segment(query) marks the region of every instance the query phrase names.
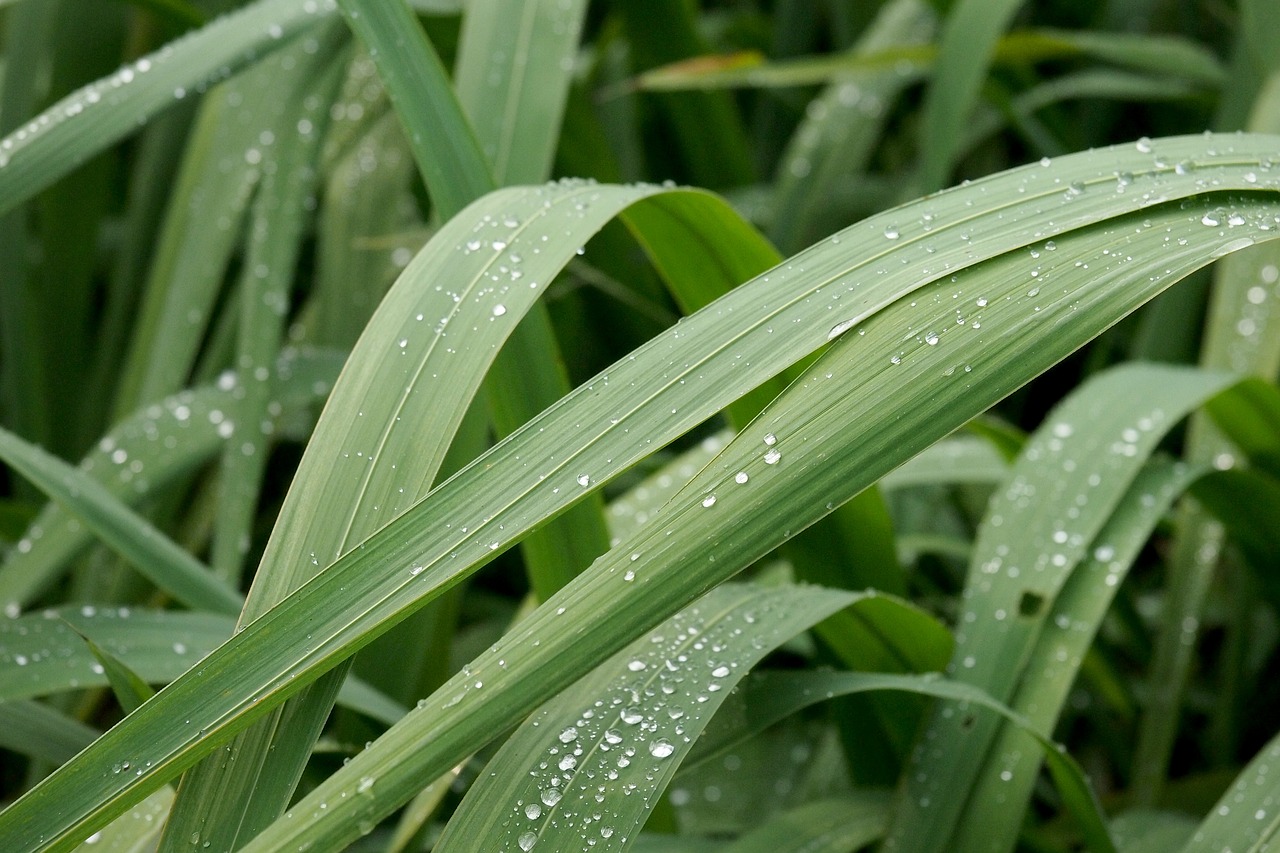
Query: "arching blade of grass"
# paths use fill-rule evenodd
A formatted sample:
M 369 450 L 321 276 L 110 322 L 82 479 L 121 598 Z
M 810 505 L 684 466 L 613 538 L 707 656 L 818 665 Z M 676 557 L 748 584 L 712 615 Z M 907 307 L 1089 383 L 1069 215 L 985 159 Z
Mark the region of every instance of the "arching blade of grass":
M 768 653 L 789 638 L 864 596 L 816 587 L 765 588 L 727 584 L 711 592 L 620 651 L 530 716 L 491 760 L 491 766 L 524 771 L 486 775 L 473 785 L 435 847 L 440 853 L 488 849 L 567 849 L 587 845 L 599 851 L 624 850 L 646 822 L 660 795 L 712 717 L 741 678 Z
M 1184 853 L 1206 850 L 1239 850 L 1262 851 L 1269 850 L 1280 836 L 1280 794 L 1272 780 L 1280 762 L 1280 735 L 1272 739 L 1243 770 L 1196 830 L 1183 849 Z
M 1034 647 L 1028 651 L 1025 675 L 1009 705 L 1044 731 L 1052 731 L 1097 631 L 1122 580 L 1159 521 L 1201 472 L 1179 464 L 1155 459 L 1142 469 L 1091 545 L 1091 551 L 1066 581 Z M 990 820 L 998 803 L 1003 815 L 1029 802 L 1041 762 L 1021 733 L 1005 725 L 987 752 L 965 819 Z M 1011 821 L 1000 820 L 979 843 L 972 832 L 963 832 L 960 839 L 972 848 L 1000 843 L 1003 849 L 1013 849 L 1018 831 Z M 998 791 L 1002 799 L 993 799 Z
M 871 673 L 805 671 L 801 672 L 765 672 L 751 675 L 744 684 L 738 703 L 747 710 L 748 720 L 731 735 L 740 738 L 758 731 L 810 705 L 838 696 L 877 691 L 900 691 L 937 698 L 969 708 L 977 707 L 985 713 L 969 714 L 975 719 L 991 716 L 1017 728 L 1035 742 L 1033 747 L 1044 757 L 1068 810 L 1079 823 L 1088 843 L 1088 849 L 1095 851 L 1114 851 L 1097 801 L 1081 768 L 1063 749 L 1026 718 L 973 685 L 941 678 L 935 673 L 906 675 Z
M 229 614 L 239 613 L 242 601 L 239 594 L 214 576 L 207 567 L 141 516 L 131 510 L 89 475 L 0 428 L 0 458 L 73 514 L 108 545 L 159 587 L 190 607 Z
M 554 628 L 555 597 L 471 669 L 487 684 L 482 702 L 464 701 L 470 688 L 455 682 L 331 778 L 300 809 L 308 815 L 321 798 L 331 805 L 305 832 L 335 844 L 369 815 L 383 815 L 415 793 L 415 781 L 435 778 L 596 661 L 773 547 L 1093 336 L 1181 275 L 1233 249 L 1274 235 L 1280 207 L 1269 192 L 1247 192 L 1271 178 L 1259 163 L 1277 155 L 1278 139 L 1244 136 L 1171 139 L 1101 150 L 996 176 L 867 220 L 735 290 L 609 369 L 409 508 L 397 496 L 403 481 L 389 477 L 385 509 L 410 509 L 261 616 L 204 661 L 199 675 L 177 680 L 82 754 L 0 815 L 0 839 L 20 850 L 24 838 L 58 849 L 74 843 L 385 630 L 590 490 L 841 333 L 830 358 L 788 393 L 652 522 L 557 596 L 573 607 L 572 636 Z M 512 236 L 499 220 L 514 200 L 506 193 L 489 197 L 438 235 L 410 268 L 455 281 L 439 265 L 477 272 L 499 252 L 488 242 Z M 411 292 L 393 290 L 366 338 L 370 356 L 350 361 L 339 412 L 360 413 L 373 366 L 397 354 L 400 340 L 449 348 L 456 325 L 438 337 L 420 332 Z M 313 545 L 316 535 L 286 507 L 279 531 L 283 554 L 331 559 L 335 551 Z M 360 470 L 373 441 L 312 441 L 331 472 Z M 1038 288 L 1026 285 L 1037 264 L 1025 248 L 1046 251 L 1049 238 L 1070 262 Z M 486 292 L 461 305 L 479 329 L 499 301 Z M 333 793 L 353 790 L 372 764 L 380 783 L 373 801 Z M 648 553 L 649 566 L 626 592 L 619 578 L 635 552 Z M 152 762 L 140 775 L 113 776 L 109 767 L 124 754 Z M 271 848 L 294 824 L 283 819 L 253 844 Z M 580 245 L 575 236 L 547 241 L 567 258 Z M 448 354 L 453 366 L 484 356 L 468 348 Z M 1113 192 L 1118 169 L 1136 176 L 1123 193 Z M 324 501 L 300 473 L 293 490 Z M 761 482 L 734 492 L 737 471 Z M 786 442 L 784 427 L 803 431 L 809 441 Z M 595 208 L 622 190 L 601 187 Z M 915 225 L 927 210 L 934 215 L 928 232 Z M 176 718 L 193 722 L 175 729 L 156 722 Z M 783 437 L 776 449 L 763 441 L 770 430 Z M 268 571 L 259 580 L 280 584 L 282 572 Z M 670 525 L 699 532 L 665 537 Z M 723 512 L 702 504 L 717 492 Z M 324 516 L 334 510 L 322 504 L 306 510 Z M 377 436 L 384 426 L 356 421 Z
M 851 670 L 913 674 L 936 673 L 947 663 L 953 643 L 951 633 L 931 615 L 901 599 L 881 594 L 864 596 L 826 620 L 846 631 L 844 646 L 833 644 L 837 650 L 848 650 L 841 662 Z M 808 704 L 821 700 L 819 696 L 811 696 L 801 705 L 775 703 L 769 697 L 768 687 L 757 692 L 752 686 L 756 677 L 768 684 L 769 672 L 763 672 L 750 677 L 717 714 L 695 746 L 685 764 L 686 768 L 713 760 Z M 798 697 L 788 694 L 792 702 Z
M 227 439 L 225 413 L 232 408 L 237 383 L 230 373 L 211 386 L 185 391 L 136 412 L 104 436 L 79 467 L 115 498 L 129 506 L 162 492 L 175 478 L 213 457 Z M 15 616 L 42 590 L 56 579 L 69 560 L 92 540 L 93 534 L 79 525 L 72 514 L 57 504 L 49 504 L 39 513 L 0 568 L 0 598 L 7 616 Z M 280 404 L 280 415 L 273 419 L 276 429 L 283 429 L 288 421 L 323 400 L 340 368 L 342 357 L 334 352 L 285 352 L 273 372 L 274 400 Z
M 798 807 L 775 817 L 723 848 L 720 853 L 839 853 L 859 849 L 882 835 L 888 802 L 887 793 L 864 788 L 843 797 L 816 801 Z
M 922 485 L 961 483 L 980 483 L 999 484 L 1008 477 L 1009 465 L 988 441 L 974 436 L 957 435 L 936 443 L 884 477 L 879 485 L 887 491 Z
M 1083 651 L 1060 660 L 1048 625 L 1056 614 L 1091 635 L 1110 597 L 1089 612 L 1056 611 L 1058 597 L 1093 548 L 1116 548 L 1097 539 L 1158 441 L 1188 413 L 1233 380 L 1227 375 L 1138 366 L 1112 371 L 1090 381 L 1059 406 L 1027 444 L 1004 489 L 997 492 L 979 531 L 966 583 L 966 605 L 958 619 L 957 644 L 948 671 L 961 680 L 979 686 L 1000 701 L 1011 703 L 1025 689 L 1028 703 L 1040 691 L 1039 682 L 1058 682 L 1040 698 L 1059 702 L 1038 711 L 1052 725 Z M 1006 752 L 990 752 L 998 727 L 990 720 L 970 722 L 958 708 L 948 705 L 936 710 L 900 797 L 890 837 L 905 850 L 928 849 L 943 843 L 959 850 L 985 847 L 997 830 L 968 817 L 987 808 L 1007 809 L 1019 802 L 1012 787 L 1008 801 L 981 800 L 971 793 L 985 777 L 1009 771 Z M 1107 569 L 1121 570 L 1127 565 L 1113 556 L 1097 560 L 1103 572 L 1092 571 L 1084 585 L 1107 584 Z M 1030 794 L 1034 765 L 1018 783 L 1024 795 Z M 1043 273 L 1051 283 L 1056 271 L 1050 265 Z M 997 821 L 1016 833 L 1016 821 Z M 968 834 L 981 826 L 980 838 Z
M 451 219 L 406 269 L 363 334 L 336 385 L 302 461 L 264 556 L 240 622 L 246 625 L 425 494 L 434 480 L 465 410 L 503 341 L 574 251 L 566 245 L 549 252 L 541 238 L 551 232 L 584 241 L 620 207 L 658 191 L 654 188 L 619 190 L 604 204 L 595 188 L 584 184 L 555 191 L 522 188 L 489 197 L 488 215 Z M 182 846 L 192 834 L 216 844 L 234 844 L 252 837 L 284 809 L 333 703 L 346 670 L 335 672 L 231 744 L 238 762 L 212 761 L 191 774 L 180 789 L 162 850 Z M 563 212 L 592 201 L 597 209 L 575 222 L 575 233 L 563 235 Z M 245 771 L 256 762 L 264 767 L 257 775 Z
M 260 0 L 160 49 L 67 97 L 0 141 L 0 212 L 7 211 L 46 187 L 96 153 L 123 138 L 157 111 L 225 76 L 283 44 L 314 23 L 334 13 L 333 0 Z
M 685 488 L 658 517 L 614 549 L 380 739 L 331 778 L 250 846 L 257 851 L 300 842 L 331 850 L 352 839 L 351 825 L 376 819 L 413 793 L 413 778 L 432 778 L 459 758 L 461 747 L 504 727 L 561 685 L 587 670 L 601 649 L 615 649 L 627 638 L 763 554 L 864 487 L 890 467 L 993 403 L 995 398 L 1067 353 L 1072 340 L 1089 338 L 1169 280 L 1211 260 L 1219 250 L 1196 249 L 1197 236 L 1221 247 L 1219 231 L 1205 232 L 1205 208 L 1148 207 L 1133 219 L 1057 235 L 1056 249 L 1067 259 L 1036 287 L 1026 288 L 1037 259 L 1016 251 L 936 282 L 873 316 L 851 332 Z M 362 778 L 376 779 L 378 795 L 363 800 L 350 795 Z M 958 297 L 974 299 L 963 328 L 955 322 Z M 1259 236 L 1272 230 L 1270 207 L 1256 222 Z M 1144 233 L 1155 236 L 1146 255 L 1135 247 Z M 638 579 L 629 587 L 621 578 L 634 570 Z M 1232 216 L 1248 221 L 1237 202 Z M 1133 260 L 1115 264 L 1116 251 Z M 595 454 L 585 446 L 578 461 Z M 443 500 L 451 483 L 433 496 Z
M 586 8 L 586 0 L 485 0 L 470 3 L 463 18 L 455 83 L 459 101 L 464 105 L 498 185 L 542 182 L 549 176 Z

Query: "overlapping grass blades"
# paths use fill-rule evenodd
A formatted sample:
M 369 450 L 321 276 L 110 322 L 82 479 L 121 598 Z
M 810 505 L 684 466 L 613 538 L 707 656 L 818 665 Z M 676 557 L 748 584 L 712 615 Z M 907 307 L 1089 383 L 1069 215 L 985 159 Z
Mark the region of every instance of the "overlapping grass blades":
M 288 819 L 276 824 L 254 844 L 270 847 L 297 826 L 304 837 L 334 845 L 414 793 L 414 779 L 433 777 L 591 665 L 595 655 L 626 641 L 870 484 L 880 475 L 1075 348 L 1189 270 L 1275 232 L 1277 208 L 1264 191 L 1274 138 L 1237 136 L 1164 140 L 1081 155 L 996 176 L 861 223 L 730 294 L 572 394 L 256 620 L 203 662 L 199 671 L 175 683 L 0 817 L 5 836 L 65 847 L 156 786 L 419 605 L 595 486 L 799 358 L 843 334 L 831 351 L 674 499 L 670 507 L 548 603 L 432 701 L 329 780 Z M 420 271 L 442 262 L 468 264 L 467 244 L 504 236 L 511 227 L 484 223 L 508 212 L 512 198 L 499 193 L 452 222 L 415 261 Z M 349 387 L 418 328 L 406 285 L 390 295 L 356 356 L 346 370 Z M 378 780 L 376 798 L 337 798 L 313 821 L 312 807 L 369 776 Z M 462 304 L 480 323 L 498 321 L 493 293 Z M 173 715 L 193 722 L 157 737 L 152 722 Z M 124 778 L 109 771 L 127 753 L 144 772 Z M 632 552 L 643 555 L 636 582 L 620 594 Z M 622 594 L 631 602 L 617 611 L 592 603 Z M 480 702 L 472 681 L 487 683 Z M 388 323 L 405 337 L 380 331 Z

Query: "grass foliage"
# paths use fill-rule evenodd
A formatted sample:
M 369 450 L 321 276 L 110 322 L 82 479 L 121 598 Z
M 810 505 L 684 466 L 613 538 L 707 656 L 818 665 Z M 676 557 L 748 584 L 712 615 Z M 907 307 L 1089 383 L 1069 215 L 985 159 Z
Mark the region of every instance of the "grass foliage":
M 1280 391 L 1280 14 L 1272 0 L 1169 2 L 534 0 L 11 0 L 0 8 L 0 835 L 3 851 L 691 851 L 1182 851 L 1268 849 L 1280 823 L 1280 693 Z

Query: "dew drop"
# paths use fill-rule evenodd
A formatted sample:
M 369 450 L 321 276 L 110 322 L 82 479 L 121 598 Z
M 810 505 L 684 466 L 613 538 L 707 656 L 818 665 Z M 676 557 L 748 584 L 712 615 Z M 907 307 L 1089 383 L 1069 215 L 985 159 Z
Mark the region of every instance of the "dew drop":
M 669 741 L 663 738 L 653 740 L 649 744 L 649 751 L 651 755 L 657 758 L 666 758 L 670 756 L 674 753 L 675 749 L 674 745 Z

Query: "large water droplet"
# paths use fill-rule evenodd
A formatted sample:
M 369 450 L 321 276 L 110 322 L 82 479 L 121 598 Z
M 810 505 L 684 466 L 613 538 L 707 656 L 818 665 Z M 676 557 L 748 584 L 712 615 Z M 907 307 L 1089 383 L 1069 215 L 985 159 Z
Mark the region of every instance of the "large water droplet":
M 670 756 L 674 753 L 675 749 L 674 745 L 669 741 L 663 738 L 653 740 L 649 744 L 649 750 L 652 755 L 657 758 L 666 758 Z

